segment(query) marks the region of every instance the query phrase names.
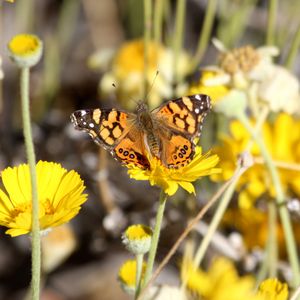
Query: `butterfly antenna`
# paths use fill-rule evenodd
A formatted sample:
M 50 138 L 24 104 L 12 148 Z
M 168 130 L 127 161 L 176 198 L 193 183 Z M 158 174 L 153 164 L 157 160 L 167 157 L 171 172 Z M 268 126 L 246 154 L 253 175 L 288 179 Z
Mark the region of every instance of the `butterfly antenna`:
M 150 93 L 151 92 L 154 85 L 156 79 L 159 74 L 159 71 L 157 70 L 155 75 L 153 79 L 150 87 L 146 95 L 146 99 L 144 100 L 147 100 Z
M 129 100 L 132 101 L 137 105 L 139 104 L 139 101 L 135 100 L 134 98 L 130 97 Z M 112 83 L 112 85 L 116 90 L 117 88 L 117 87 L 115 83 Z

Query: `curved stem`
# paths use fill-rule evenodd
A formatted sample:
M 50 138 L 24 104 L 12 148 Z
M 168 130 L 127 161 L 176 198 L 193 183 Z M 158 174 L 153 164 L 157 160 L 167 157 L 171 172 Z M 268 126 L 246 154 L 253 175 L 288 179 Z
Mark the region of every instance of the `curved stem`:
M 178 0 L 177 2 L 176 11 L 175 32 L 173 46 L 173 82 L 175 85 L 175 89 L 180 80 L 181 80 L 180 75 L 178 71 L 178 59 L 181 51 L 183 40 L 184 24 L 185 18 L 186 4 L 186 0 Z
M 151 21 L 152 15 L 152 5 L 151 0 L 144 0 L 144 78 L 143 93 L 143 97 L 147 102 L 148 84 L 148 80 L 147 75 L 148 77 L 149 61 L 149 50 L 151 39 L 151 35 L 152 19 Z
M 167 196 L 162 189 L 160 196 L 158 211 L 157 211 L 155 227 L 153 233 L 147 264 L 145 274 L 145 279 L 143 283 L 143 286 L 147 285 L 147 284 L 151 277 L 155 258 L 160 234 L 161 226 L 163 218 L 164 211 L 167 198 Z
M 266 40 L 266 44 L 270 46 L 273 45 L 274 45 L 274 37 L 276 21 L 276 15 L 277 7 L 278 5 L 277 0 L 269 0 L 268 14 L 267 31 Z
M 193 266 L 196 268 L 200 265 L 205 253 L 220 222 L 222 217 L 223 217 L 225 211 L 228 206 L 234 192 L 237 183 L 239 179 L 243 172 L 239 172 L 237 174 L 239 175 L 234 177 L 230 185 L 224 194 L 220 202 L 207 231 L 196 253 L 194 260 Z
M 279 214 L 283 228 L 289 260 L 292 269 L 293 275 L 293 279 L 292 283 L 293 287 L 299 286 L 300 280 L 300 272 L 296 245 L 289 213 L 287 208 L 284 204 L 285 200 L 285 196 L 282 187 L 279 175 L 277 170 L 263 140 L 259 134 L 253 129 L 245 113 L 240 113 L 237 117 L 247 130 L 258 145 L 267 167 L 270 173 L 271 178 L 273 182 L 276 194 L 276 203 L 279 210 Z
M 289 69 L 292 69 L 293 66 L 299 50 L 300 44 L 300 24 L 297 29 L 294 37 L 293 40 L 291 47 L 289 51 L 288 56 L 286 60 L 285 66 Z
M 165 3 L 165 0 L 156 0 L 154 6 L 154 41 L 158 44 L 160 44 L 162 41 L 162 35 L 163 19 L 163 15 Z
M 196 69 L 200 62 L 204 54 L 208 44 L 212 29 L 212 27 L 216 11 L 217 4 L 217 0 L 209 0 L 207 6 L 208 4 L 206 11 L 203 26 L 201 31 L 197 48 L 196 53 L 194 57 L 192 69 L 193 72 Z
M 267 251 L 268 255 L 267 260 L 268 260 L 269 278 L 273 278 L 277 276 L 277 268 L 278 256 L 277 235 L 276 229 L 277 227 L 277 214 L 276 207 L 274 202 L 270 202 L 269 204 L 268 202 L 268 214 L 269 212 L 268 221 L 268 228 L 269 234 Z
M 39 213 L 39 208 L 37 187 L 36 164 L 32 135 L 30 119 L 29 98 L 29 67 L 25 67 L 21 69 L 21 79 L 20 77 L 21 93 L 22 116 L 23 122 L 23 130 L 26 150 L 30 173 L 31 182 L 32 198 L 32 228 L 31 232 L 32 236 L 32 280 L 31 284 L 32 300 L 39 300 L 40 288 L 41 249 L 40 242 Z

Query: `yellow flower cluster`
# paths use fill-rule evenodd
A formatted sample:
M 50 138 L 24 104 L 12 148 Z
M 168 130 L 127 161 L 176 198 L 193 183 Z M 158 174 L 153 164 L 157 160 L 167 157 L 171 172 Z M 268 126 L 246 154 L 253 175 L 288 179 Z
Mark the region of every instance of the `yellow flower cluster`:
M 187 283 L 187 289 L 197 296 L 198 299 L 215 300 L 225 300 L 223 299 L 238 300 L 244 299 L 251 300 L 288 300 L 288 289 L 287 284 L 281 282 L 276 279 L 268 279 L 262 282 L 257 292 L 255 292 L 255 280 L 251 275 L 239 276 L 237 271 L 231 261 L 225 258 L 217 257 L 212 263 L 208 271 L 206 272 L 200 269 L 193 268 L 192 264 L 183 266 L 182 280 Z
M 300 158 L 300 120 L 296 120 L 289 115 L 282 113 L 275 119 L 273 123 L 265 122 L 261 131 L 262 137 L 276 164 L 277 163 L 283 188 L 287 194 L 300 196 L 300 172 L 299 168 Z M 244 208 L 250 208 L 257 199 L 266 193 L 270 197 L 274 197 L 274 188 L 267 170 L 263 163 L 258 145 L 255 142 L 251 148 L 251 152 L 254 157 L 256 164 L 247 170 L 243 175 L 239 181 L 237 189 L 239 193 L 239 205 Z M 237 121 L 233 121 L 230 125 L 230 130 L 231 136 L 222 136 L 222 144 L 213 150 L 220 158 L 220 166 L 223 172 L 212 176 L 215 181 L 226 180 L 232 175 L 235 168 L 236 160 L 240 153 L 244 151 L 250 140 L 250 133 Z
M 60 225 L 69 221 L 78 213 L 82 205 L 87 199 L 87 195 L 82 193 L 85 187 L 79 175 L 73 170 L 68 172 L 57 163 L 49 162 L 39 161 L 36 166 L 39 203 L 39 215 L 40 229 L 43 230 Z M 13 237 L 31 232 L 32 218 L 32 205 L 31 182 L 28 164 L 23 164 L 17 167 L 9 167 L 2 171 L 1 175 L 3 184 L 5 190 L 0 189 L 0 225 L 10 228 L 5 232 Z

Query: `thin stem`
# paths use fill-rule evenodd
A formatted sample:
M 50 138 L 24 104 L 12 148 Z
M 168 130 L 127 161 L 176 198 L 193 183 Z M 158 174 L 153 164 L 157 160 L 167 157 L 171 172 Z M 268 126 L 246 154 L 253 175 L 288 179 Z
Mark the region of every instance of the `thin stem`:
M 176 9 L 175 26 L 175 31 L 173 45 L 173 82 L 176 88 L 176 86 L 180 80 L 180 75 L 178 71 L 178 59 L 182 48 L 183 40 L 183 35 L 185 19 L 186 4 L 186 0 L 178 0 L 177 3 Z
M 257 289 L 262 281 L 267 277 L 268 269 L 268 264 L 269 262 L 267 258 L 265 257 L 263 257 L 262 261 L 260 265 L 260 267 L 257 273 L 256 278 L 255 289 Z M 269 244 L 267 244 L 266 247 L 267 252 L 266 250 L 264 253 L 265 256 L 267 255 L 268 251 Z
M 160 196 L 158 211 L 157 211 L 155 227 L 153 233 L 147 264 L 145 273 L 145 277 L 143 285 L 144 286 L 147 284 L 152 274 L 153 267 L 158 245 L 161 227 L 167 197 L 167 196 L 162 189 Z
M 250 123 L 247 117 L 243 112 L 237 116 L 240 121 L 248 131 L 259 147 L 268 169 L 275 189 L 276 195 L 276 203 L 279 210 L 279 214 L 283 228 L 285 238 L 289 261 L 292 269 L 293 275 L 292 285 L 295 287 L 299 285 L 300 281 L 300 272 L 296 245 L 291 222 L 289 213 L 287 208 L 284 204 L 285 200 L 285 196 L 282 188 L 281 183 L 278 172 L 269 153 L 263 140 L 259 134 L 255 132 Z
M 294 37 L 293 42 L 289 51 L 285 65 L 288 69 L 292 69 L 292 65 L 293 66 L 297 55 L 299 50 L 300 44 L 300 23 L 299 25 L 296 32 Z
M 31 232 L 32 236 L 32 280 L 31 284 L 32 298 L 34 300 L 38 300 L 40 294 L 41 252 L 40 239 L 39 216 L 39 208 L 37 187 L 36 164 L 33 141 L 32 136 L 30 119 L 29 98 L 29 68 L 25 67 L 21 69 L 21 79 L 20 77 L 21 93 L 22 116 L 23 122 L 23 131 L 27 156 L 29 167 L 31 180 L 32 200 L 32 228 Z
M 192 70 L 195 70 L 199 64 L 204 54 L 208 44 L 211 34 L 213 22 L 215 17 L 217 2 L 217 0 L 209 0 L 207 6 L 204 21 L 200 35 L 198 44 L 195 56 L 193 61 Z
M 156 0 L 154 6 L 154 41 L 159 44 L 162 42 L 162 35 L 163 17 L 163 12 L 164 8 L 165 0 Z
M 276 2 L 279 0 L 269 0 L 268 13 L 267 31 L 266 36 L 266 44 L 272 46 L 270 45 L 274 45 L 275 36 L 274 35 L 275 31 L 276 19 L 276 15 L 278 3 Z
M 268 255 L 268 260 L 269 278 L 273 278 L 277 276 L 277 272 L 278 252 L 276 231 L 277 225 L 277 214 L 276 207 L 274 202 L 270 202 L 269 204 L 268 202 L 268 210 L 269 214 L 268 219 L 268 230 L 269 234 L 267 251 Z
M 290 300 L 299 300 L 300 296 L 300 287 L 299 285 L 291 297 Z
M 144 255 L 142 254 L 137 254 L 136 257 L 136 284 L 135 299 L 137 299 L 140 293 L 141 287 L 142 270 L 143 266 L 143 259 Z
M 220 222 L 222 217 L 223 217 L 225 211 L 229 204 L 240 176 L 236 176 L 224 194 L 219 204 L 217 209 L 214 214 L 212 221 L 210 223 L 208 230 L 205 235 L 202 241 L 200 246 L 197 251 L 195 256 L 193 265 L 196 269 L 200 265 L 205 253 Z
M 274 160 L 273 162 L 276 167 L 292 171 L 296 171 L 300 172 L 300 164 L 290 163 L 287 162 Z M 254 163 L 259 164 L 263 164 L 265 163 L 263 158 L 261 157 L 255 157 L 254 159 Z
M 144 75 L 143 94 L 145 101 L 147 101 L 146 96 L 147 98 L 148 86 L 148 80 L 147 75 L 148 77 L 149 61 L 149 51 L 151 39 L 152 10 L 152 4 L 151 0 L 144 0 Z

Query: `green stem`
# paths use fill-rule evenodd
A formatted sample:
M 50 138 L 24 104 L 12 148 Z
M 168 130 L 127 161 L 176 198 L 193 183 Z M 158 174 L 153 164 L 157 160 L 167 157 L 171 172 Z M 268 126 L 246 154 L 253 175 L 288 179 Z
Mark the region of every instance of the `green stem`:
M 204 54 L 208 44 L 211 34 L 213 22 L 215 17 L 217 2 L 217 0 L 209 0 L 208 2 L 205 16 L 204 21 L 200 35 L 198 44 L 195 56 L 194 56 L 192 68 L 193 71 L 197 68 Z
M 254 140 L 258 145 L 267 167 L 274 185 L 276 196 L 276 203 L 279 209 L 279 214 L 284 233 L 289 261 L 292 269 L 293 275 L 292 285 L 295 287 L 299 285 L 300 281 L 300 272 L 296 245 L 291 222 L 289 213 L 287 208 L 285 204 L 284 205 L 285 197 L 284 192 L 282 188 L 278 172 L 269 153 L 263 140 L 259 134 L 255 132 L 250 123 L 245 113 L 240 113 L 237 117 L 251 135 Z
M 144 75 L 143 94 L 143 98 L 147 101 L 148 84 L 148 80 L 147 75 L 148 77 L 149 61 L 149 51 L 151 39 L 151 27 L 152 19 L 151 21 L 152 15 L 152 4 L 151 0 L 144 0 Z
M 266 44 L 270 46 L 275 44 L 274 43 L 275 37 L 274 37 L 276 21 L 276 17 L 277 7 L 278 5 L 277 0 L 269 0 L 268 13 L 267 31 L 266 38 Z
M 175 86 L 176 87 L 180 80 L 180 75 L 177 69 L 178 65 L 178 61 L 182 47 L 183 41 L 183 35 L 185 18 L 186 4 L 186 0 L 178 0 L 177 3 L 176 9 L 175 24 L 175 30 L 173 44 L 173 82 Z
M 142 270 L 143 268 L 143 260 L 144 254 L 137 254 L 136 257 L 136 284 L 135 299 L 137 299 L 140 293 L 141 287 Z
M 293 42 L 289 51 L 287 59 L 285 65 L 288 69 L 292 69 L 292 65 L 293 66 L 300 46 L 300 24 L 299 27 L 298 27 L 294 37 Z
M 32 198 L 32 228 L 31 232 L 32 236 L 32 279 L 31 286 L 32 296 L 32 300 L 38 300 L 40 293 L 40 280 L 41 258 L 40 234 L 39 221 L 39 208 L 37 187 L 36 164 L 32 135 L 30 119 L 29 90 L 29 67 L 25 67 L 21 69 L 21 77 L 20 81 L 21 89 L 21 102 L 22 108 L 23 130 L 27 155 L 28 162 L 30 171 L 31 182 Z
M 239 179 L 243 172 L 238 172 L 239 175 L 234 177 L 230 185 L 224 194 L 220 202 L 207 231 L 196 253 L 193 264 L 195 268 L 199 267 L 208 247 L 217 228 L 223 216 L 225 211 L 228 206 L 234 192 L 237 183 Z
M 153 233 L 147 264 L 145 274 L 145 278 L 142 286 L 146 286 L 151 277 L 155 258 L 160 234 L 161 226 L 163 218 L 164 211 L 167 198 L 167 196 L 164 192 L 163 189 L 160 194 L 159 205 L 156 217 L 156 221 L 155 226 Z
M 268 231 L 269 233 L 267 253 L 268 253 L 268 258 L 269 278 L 273 278 L 277 276 L 277 265 L 278 259 L 277 238 L 277 230 L 276 232 L 277 224 L 277 214 L 276 207 L 274 202 L 270 202 L 269 204 L 268 202 L 268 210 L 269 214 L 268 221 Z
M 160 44 L 162 41 L 162 35 L 163 17 L 163 12 L 165 1 L 166 0 L 156 0 L 154 6 L 154 39 L 156 43 Z
M 258 289 L 259 286 L 262 281 L 266 278 L 267 278 L 268 270 L 268 266 L 269 262 L 267 258 L 267 257 L 263 257 L 261 264 L 256 276 L 255 290 Z M 268 254 L 269 249 L 268 249 L 269 245 L 268 243 L 266 246 L 266 249 L 267 251 L 264 252 L 264 255 L 267 256 Z

